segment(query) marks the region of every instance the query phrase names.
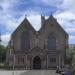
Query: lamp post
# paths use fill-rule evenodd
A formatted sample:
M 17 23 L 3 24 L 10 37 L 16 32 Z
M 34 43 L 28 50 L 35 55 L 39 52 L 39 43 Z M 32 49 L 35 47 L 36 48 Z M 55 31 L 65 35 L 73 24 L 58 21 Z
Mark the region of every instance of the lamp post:
M 15 54 L 13 46 L 13 40 L 11 40 L 11 47 L 12 49 L 10 51 L 10 55 L 14 56 L 13 57 L 13 71 L 12 75 L 14 75 L 15 63 Z M 13 54 L 12 52 L 13 50 Z
M 15 54 L 13 54 L 13 71 L 12 75 L 14 75 L 15 63 Z

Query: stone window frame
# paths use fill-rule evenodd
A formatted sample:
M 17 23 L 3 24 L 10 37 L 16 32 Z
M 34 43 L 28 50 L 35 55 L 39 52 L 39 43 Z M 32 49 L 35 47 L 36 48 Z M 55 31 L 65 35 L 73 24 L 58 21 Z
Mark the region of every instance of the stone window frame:
M 51 33 L 48 35 L 48 41 L 47 41 L 48 45 L 47 45 L 47 48 L 50 50 L 52 49 L 56 49 L 56 37 L 55 36 L 54 33 Z M 54 43 L 54 47 L 53 47 L 53 44 L 52 47 L 49 47 L 49 39 L 51 41 L 53 40 L 53 41 L 55 41 L 55 43 Z M 50 44 L 52 44 L 51 42 Z M 53 39 L 53 38 L 55 38 Z M 52 40 L 51 39 L 52 39 Z
M 20 64 L 24 64 L 24 57 L 18 56 L 17 59 L 17 63 Z
M 21 35 L 21 43 L 21 49 L 28 49 L 30 48 L 30 38 L 29 31 L 23 31 Z M 27 39 L 26 38 L 27 43 L 28 47 L 25 47 L 24 45 L 22 46 L 22 44 L 26 44 L 26 43 L 22 43 L 23 42 L 25 41 L 23 41 L 24 35 L 24 34 L 27 35 L 26 37 Z M 25 33 L 26 33 L 27 34 L 25 34 Z M 23 37 L 22 38 L 22 36 L 23 36 Z M 27 38 L 27 37 L 28 37 L 29 38 Z M 28 39 L 28 42 L 27 40 Z M 23 47 L 24 46 L 24 48 Z
M 56 62 L 56 58 L 54 57 L 55 58 L 50 58 L 50 62 L 53 62 L 51 63 Z

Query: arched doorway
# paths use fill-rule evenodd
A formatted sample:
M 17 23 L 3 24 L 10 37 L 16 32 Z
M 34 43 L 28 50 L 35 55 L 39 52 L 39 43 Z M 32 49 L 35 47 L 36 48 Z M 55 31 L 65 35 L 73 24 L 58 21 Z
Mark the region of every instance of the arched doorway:
M 41 60 L 39 56 L 35 56 L 37 57 L 34 57 L 33 62 L 33 69 L 41 69 Z

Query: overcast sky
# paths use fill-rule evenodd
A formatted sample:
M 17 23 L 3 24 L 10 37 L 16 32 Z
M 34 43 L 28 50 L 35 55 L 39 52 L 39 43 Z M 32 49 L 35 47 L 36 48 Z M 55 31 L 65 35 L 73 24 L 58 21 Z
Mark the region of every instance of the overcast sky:
M 28 19 L 37 31 L 38 29 L 39 31 L 40 25 L 40 16 L 41 14 L 46 16 L 50 16 L 52 11 L 53 15 L 64 29 L 69 35 L 69 44 L 75 44 L 75 0 L 0 0 L 0 31 L 2 35 L 1 38 L 2 36 L 2 44 L 7 45 L 10 38 L 10 36 L 11 34 L 22 21 L 25 17 L 26 14 Z

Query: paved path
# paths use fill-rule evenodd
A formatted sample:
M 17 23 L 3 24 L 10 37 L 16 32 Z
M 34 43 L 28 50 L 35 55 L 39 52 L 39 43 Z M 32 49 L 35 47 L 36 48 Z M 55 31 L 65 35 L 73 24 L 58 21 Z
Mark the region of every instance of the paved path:
M 31 71 L 33 70 L 29 71 L 31 70 L 27 71 L 23 73 L 19 74 L 22 75 L 60 75 L 56 73 L 55 74 L 55 70 L 40 70 L 42 71 L 38 70 L 35 70 Z
M 14 70 L 14 75 L 60 75 L 56 73 L 55 74 L 55 70 L 16 70 L 15 72 Z M 0 71 L 0 75 L 13 75 L 13 71 L 2 71 L 4 70 Z

